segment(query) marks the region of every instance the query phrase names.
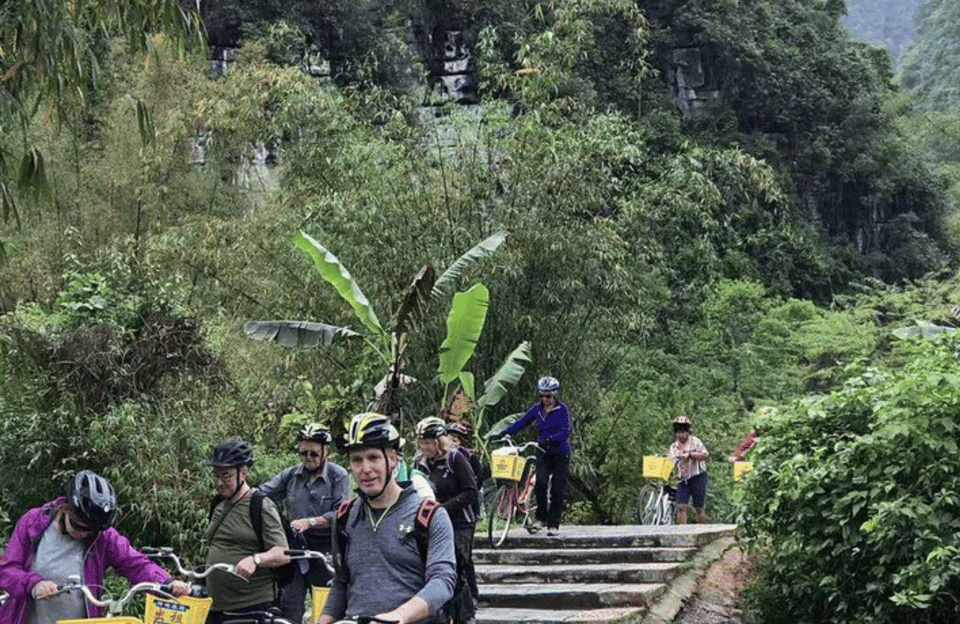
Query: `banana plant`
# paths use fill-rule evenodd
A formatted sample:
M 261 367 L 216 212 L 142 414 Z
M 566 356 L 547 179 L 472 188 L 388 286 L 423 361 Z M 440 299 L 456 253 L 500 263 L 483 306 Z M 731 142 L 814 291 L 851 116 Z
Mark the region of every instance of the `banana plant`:
M 248 321 L 243 328 L 252 339 L 275 342 L 289 348 L 325 347 L 341 339 L 361 338 L 378 356 L 388 369 L 386 375 L 376 388 L 376 398 L 371 408 L 389 414 L 394 412 L 394 397 L 397 391 L 415 380 L 403 374 L 403 356 L 408 343 L 407 337 L 410 332 L 418 330 L 432 302 L 443 298 L 453 290 L 467 266 L 492 254 L 504 243 L 507 234 L 500 232 L 487 238 L 463 254 L 438 277 L 433 266 L 428 264 L 421 269 L 407 288 L 401 304 L 388 326 L 384 327 L 370 302 L 355 279 L 335 255 L 314 239 L 302 231 L 294 236 L 294 244 L 312 258 L 320 277 L 333 286 L 342 299 L 350 305 L 363 331 L 348 327 L 313 321 Z M 465 312 L 463 306 L 455 306 L 456 310 Z
M 485 429 L 485 410 L 499 403 L 513 385 L 517 383 L 525 371 L 524 362 L 531 362 L 529 342 L 521 342 L 508 356 L 495 373 L 485 381 L 483 395 L 476 397 L 474 373 L 463 370 L 474 352 L 484 324 L 489 303 L 489 292 L 483 284 L 476 284 L 469 290 L 455 295 L 447 321 L 447 334 L 439 352 L 438 379 L 444 388 L 443 396 L 447 397 L 445 414 L 448 420 L 460 420 L 473 405 L 472 419 L 474 430 L 479 432 Z M 485 457 L 487 452 L 485 437 L 479 435 L 478 450 Z M 450 392 L 453 382 L 457 382 L 454 392 Z

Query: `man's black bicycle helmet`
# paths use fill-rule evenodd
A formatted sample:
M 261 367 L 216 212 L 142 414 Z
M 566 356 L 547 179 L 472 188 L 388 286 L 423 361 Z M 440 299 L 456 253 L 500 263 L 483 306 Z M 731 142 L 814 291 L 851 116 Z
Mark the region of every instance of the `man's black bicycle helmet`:
M 229 440 L 220 443 L 213 449 L 206 463 L 210 467 L 240 467 L 244 466 L 249 467 L 253 465 L 253 449 L 251 444 L 241 440 Z
M 112 526 L 115 521 L 117 504 L 114 488 L 106 479 L 89 470 L 81 470 L 67 486 L 67 499 L 72 509 L 85 524 L 94 530 L 100 531 Z

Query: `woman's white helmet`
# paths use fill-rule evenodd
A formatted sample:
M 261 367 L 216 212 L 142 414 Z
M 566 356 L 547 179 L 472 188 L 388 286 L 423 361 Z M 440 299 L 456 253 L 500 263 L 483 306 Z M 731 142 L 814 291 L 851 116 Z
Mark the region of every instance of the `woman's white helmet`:
M 540 379 L 537 384 L 537 389 L 539 393 L 556 395 L 559 393 L 560 383 L 556 378 L 549 376 L 545 376 Z

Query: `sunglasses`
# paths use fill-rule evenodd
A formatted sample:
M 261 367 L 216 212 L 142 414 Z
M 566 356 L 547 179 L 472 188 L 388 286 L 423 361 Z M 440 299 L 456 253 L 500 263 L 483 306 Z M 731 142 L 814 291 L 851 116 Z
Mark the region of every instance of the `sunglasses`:
M 315 451 L 308 451 L 302 450 L 297 453 L 302 457 L 319 458 L 322 454 Z
M 550 394 L 543 394 L 542 393 L 541 398 L 554 398 L 554 395 Z

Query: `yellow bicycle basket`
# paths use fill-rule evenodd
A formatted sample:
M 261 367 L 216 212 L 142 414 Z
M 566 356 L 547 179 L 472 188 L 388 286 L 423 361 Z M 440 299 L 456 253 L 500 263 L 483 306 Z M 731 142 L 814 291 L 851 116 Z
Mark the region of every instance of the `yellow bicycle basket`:
M 672 461 L 669 458 L 660 456 L 643 456 L 643 476 L 649 478 L 658 478 L 667 481 L 669 478 L 674 466 Z
M 491 476 L 495 479 L 505 479 L 515 481 L 520 481 L 525 463 L 525 458 L 519 456 L 515 450 L 509 448 L 499 449 L 491 453 Z

